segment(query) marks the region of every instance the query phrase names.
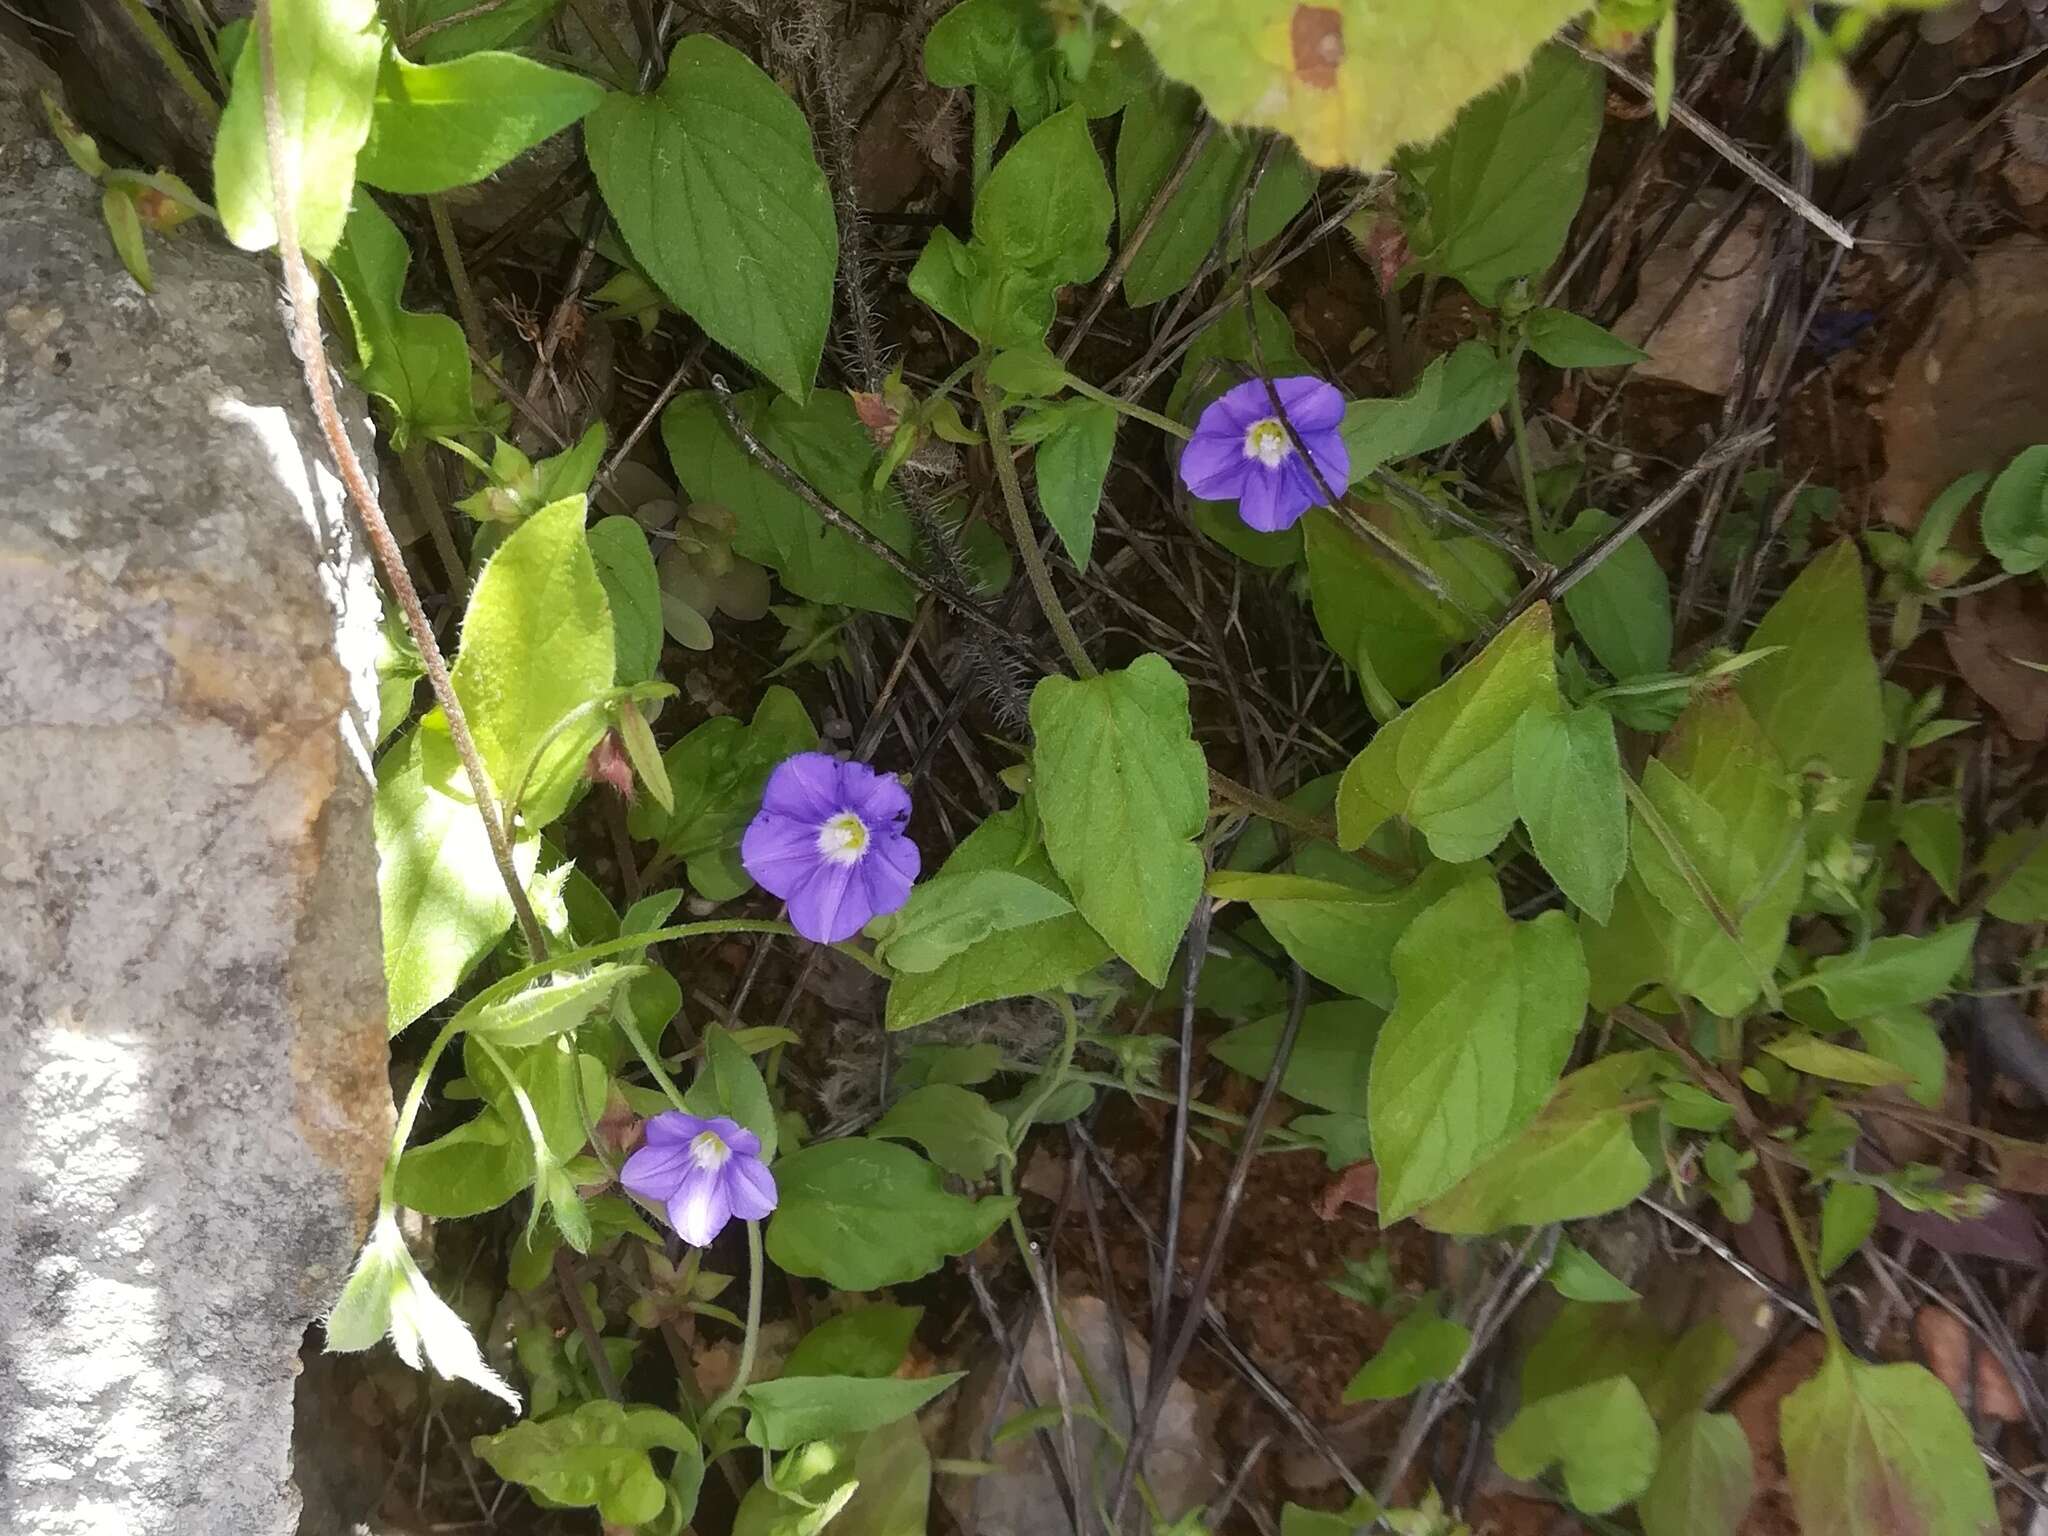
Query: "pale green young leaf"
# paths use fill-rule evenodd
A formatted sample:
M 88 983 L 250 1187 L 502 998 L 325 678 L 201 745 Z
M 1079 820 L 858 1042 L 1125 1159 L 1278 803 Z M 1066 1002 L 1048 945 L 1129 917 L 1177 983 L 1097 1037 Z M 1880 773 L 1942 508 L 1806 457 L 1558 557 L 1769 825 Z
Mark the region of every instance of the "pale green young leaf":
M 830 1317 L 805 1334 L 788 1356 L 781 1373 L 785 1378 L 829 1376 L 876 1378 L 893 1376 L 906 1358 L 922 1308 L 878 1303 Z
M 139 214 L 134 200 L 123 188 L 108 186 L 102 193 L 102 215 L 117 255 L 130 275 L 145 293 L 154 292 L 154 284 Z
M 1280 1536 L 1358 1536 L 1377 1527 L 1376 1507 L 1368 1496 L 1360 1495 L 1346 1510 L 1336 1513 L 1306 1507 L 1289 1502 L 1283 1504 L 1280 1519 Z
M 589 549 L 609 604 L 613 623 L 617 683 L 624 686 L 650 680 L 658 671 L 663 633 L 659 577 L 645 532 L 635 519 L 619 515 L 605 517 L 588 529 Z
M 1432 861 L 1410 885 L 1390 891 L 1368 890 L 1332 881 L 1287 874 L 1219 871 L 1209 876 L 1208 892 L 1220 902 L 1245 901 L 1291 957 L 1313 976 L 1339 990 L 1387 1008 L 1394 1002 L 1394 979 L 1391 964 L 1394 947 L 1413 919 L 1473 871 Z
M 2002 471 L 1986 495 L 1980 517 L 1985 546 L 2010 574 L 2030 574 L 2048 564 L 2048 445 L 2038 445 L 2022 451 Z
M 1510 1477 L 1533 1479 L 1553 1465 L 1559 1465 L 1572 1506 L 1591 1514 L 1604 1514 L 1641 1495 L 1650 1485 L 1658 1463 L 1658 1428 L 1637 1386 L 1626 1376 L 1615 1376 L 1526 1404 L 1496 1441 L 1496 1460 Z
M 476 52 L 446 63 L 414 65 L 393 51 L 386 54 L 376 84 L 374 116 L 355 169 L 362 182 L 389 192 L 417 195 L 437 193 L 484 179 L 529 149 L 585 117 L 606 94 L 596 81 L 507 52 Z
M 660 1409 L 594 1399 L 543 1420 L 526 1420 L 494 1435 L 474 1437 L 475 1452 L 503 1479 L 530 1487 L 557 1506 L 595 1507 L 607 1523 L 633 1527 L 658 1518 L 668 1497 L 647 1453 L 661 1447 L 688 1458 L 701 1455 L 695 1438 L 681 1420 Z
M 1739 1422 L 1731 1415 L 1696 1411 L 1683 1417 L 1665 1431 L 1654 1478 L 1635 1506 L 1646 1536 L 1736 1536 L 1755 1493 L 1752 1450 Z
M 917 885 L 899 918 L 877 945 L 877 957 L 898 973 L 928 973 L 992 935 L 1041 923 L 1075 912 L 1064 895 L 1013 869 L 988 869 L 956 873 L 943 872 Z
M 1031 763 L 1046 849 L 1083 917 L 1146 979 L 1161 986 L 1201 890 L 1203 861 L 1190 840 L 1202 830 L 1209 804 L 1204 757 L 1192 738 L 1186 684 L 1163 657 L 1147 654 L 1124 669 L 1084 680 L 1048 676 L 1034 690 L 1029 711 L 1036 742 Z
M 1261 157 L 1261 142 L 1256 136 L 1215 132 L 1155 221 L 1124 275 L 1123 286 L 1127 303 L 1140 308 L 1181 292 L 1226 234 L 1231 260 L 1242 259 L 1244 241 L 1231 219 L 1244 185 Z M 1132 236 L 1202 121 L 1198 97 L 1188 89 L 1157 79 L 1123 114 L 1116 150 L 1116 192 L 1122 244 L 1128 254 Z M 1246 217 L 1246 232 L 1253 252 L 1279 233 L 1310 197 L 1317 178 L 1289 145 L 1279 146 L 1252 197 Z
M 562 4 L 564 0 L 506 0 L 482 11 L 475 0 L 412 0 L 406 8 L 411 48 L 423 62 L 441 62 L 480 50 L 518 47 L 530 42 Z
M 1650 1052 L 1611 1055 L 1566 1077 L 1528 1128 L 1494 1152 L 1452 1189 L 1424 1207 L 1417 1219 L 1431 1229 L 1460 1236 L 1602 1215 L 1627 1205 L 1649 1187 L 1654 1172 L 1635 1142 L 1633 1120 L 1654 1104 L 1649 1087 L 1655 1058 Z
M 1870 647 L 1862 563 L 1853 542 L 1842 539 L 1809 563 L 1760 623 L 1750 640 L 1749 652 L 1779 648 L 1736 675 L 1736 689 L 1789 772 L 1802 775 L 1817 760 L 1842 784 L 1831 797 L 1835 805 L 1809 822 L 1810 847 L 1850 828 L 1875 776 L 1883 750 L 1883 714 L 1876 663 Z
M 1399 815 L 1423 833 L 1438 858 L 1465 862 L 1485 856 L 1505 837 L 1515 818 L 1512 777 L 1515 727 L 1525 710 L 1558 708 L 1549 607 L 1539 602 L 1507 627 L 1477 658 L 1378 732 L 1345 772 L 1337 800 L 1340 840 L 1347 849 L 1359 846 L 1386 821 Z
M 1516 811 L 1528 830 L 1537 855 L 1566 896 L 1600 923 L 1610 918 L 1615 890 L 1628 864 L 1628 817 L 1613 718 L 1595 705 L 1560 713 L 1534 709 L 1524 712 L 1516 728 L 1512 774 Z
M 1640 1295 L 1615 1276 L 1595 1258 L 1577 1245 L 1567 1239 L 1560 1240 L 1547 1276 L 1554 1289 L 1568 1299 L 1590 1304 L 1620 1304 L 1641 1300 Z
M 1878 1216 L 1877 1190 L 1868 1184 L 1837 1182 L 1829 1186 L 1822 1204 L 1818 1265 L 1822 1276 L 1832 1275 L 1858 1249 L 1874 1230 Z
M 971 1182 L 982 1179 L 1009 1148 L 1009 1124 L 982 1096 L 966 1088 L 948 1084 L 931 1084 L 915 1089 L 891 1106 L 869 1133 L 876 1137 L 911 1141 L 923 1148 L 938 1166 Z
M 1087 569 L 1103 487 L 1113 455 L 1118 427 L 1118 413 L 1108 405 L 1084 398 L 1056 408 L 1060 425 L 1039 445 L 1033 461 L 1040 504 L 1077 571 Z
M 1311 164 L 1381 170 L 1400 146 L 1437 140 L 1467 101 L 1523 68 L 1536 47 L 1585 7 L 1581 0 L 1410 0 L 1393 6 L 1376 0 L 1338 0 L 1300 21 L 1303 11 L 1290 0 L 1110 0 L 1110 6 L 1144 38 L 1166 74 L 1194 86 L 1221 123 L 1275 128 L 1293 138 Z M 1534 137 L 1540 124 L 1531 118 L 1527 130 Z
M 1865 1086 L 1892 1086 L 1912 1080 L 1906 1070 L 1876 1056 L 1803 1032 L 1798 1032 L 1766 1042 L 1763 1049 L 1795 1070 L 1808 1075 Z
M 1494 881 L 1482 879 L 1461 884 L 1414 920 L 1393 951 L 1398 1003 L 1379 1036 L 1371 1064 L 1369 1116 L 1380 1170 L 1380 1220 L 1391 1224 L 1447 1191 L 1535 1118 L 1556 1085 L 1584 1017 L 1588 981 L 1577 938 L 1563 914 L 1550 911 L 1525 924 L 1509 919 Z
M 814 156 L 808 122 L 794 101 L 750 59 L 712 36 L 700 32 L 677 43 L 661 84 L 651 96 L 608 95 L 585 123 L 585 145 L 602 194 L 635 259 L 675 305 L 784 393 L 802 400 L 809 395 L 829 325 L 838 255 L 838 231 L 829 188 Z
M 1586 190 L 1592 153 L 1602 124 L 1604 95 L 1600 71 L 1559 46 L 1538 50 L 1528 70 L 1469 105 L 1444 137 L 1403 157 L 1400 167 L 1418 191 L 1420 212 L 1409 227 L 1414 262 L 1425 272 L 1458 280 L 1483 304 L 1495 306 L 1508 282 L 1543 272 L 1557 258 Z M 1492 25 L 1474 18 L 1472 28 Z
M 1362 1002 L 1340 1001 L 1309 1005 L 1304 1014 L 1280 1090 L 1298 1101 L 1341 1114 L 1364 1117 L 1368 1109 L 1367 1093 L 1370 1064 L 1385 1015 L 1379 1008 Z M 1255 1081 L 1263 1081 L 1271 1072 L 1286 1017 L 1278 1014 L 1226 1032 L 1209 1046 L 1209 1055 Z
M 1005 111 L 1015 109 L 1022 128 L 1029 130 L 1051 113 L 1059 97 L 1059 70 L 1052 18 L 1036 0 L 963 0 L 940 16 L 926 35 L 923 58 L 926 77 L 935 85 L 947 87 L 971 86 L 993 93 Z
M 607 729 L 603 711 L 589 707 L 613 686 L 615 660 L 612 615 L 585 536 L 585 500 L 577 495 L 544 508 L 506 537 L 478 580 L 465 615 L 460 651 L 450 677 L 496 792 L 529 828 L 542 828 L 564 812 L 591 749 Z
M 902 1030 L 978 1003 L 1062 987 L 1102 964 L 1111 950 L 1078 912 L 1069 910 L 1013 929 L 994 930 L 926 973 L 898 973 L 892 981 L 885 1011 L 887 1028 Z M 945 880 L 991 872 L 1017 875 L 1034 882 L 1063 903 L 1068 893 L 1039 844 L 1029 808 L 1021 805 L 989 817 L 956 848 L 937 875 L 914 892 L 906 917 L 919 906 L 922 890 Z
M 1967 1422 L 1953 1394 L 1931 1373 L 1916 1364 L 1870 1365 L 1837 1348 L 1831 1349 L 1817 1374 L 1787 1397 L 1780 1408 L 1780 1430 L 1794 1510 L 1803 1536 L 1890 1536 L 1907 1529 L 1925 1536 L 1991 1536 L 1999 1522 L 1990 1485 Z
M 902 1146 L 865 1137 L 816 1143 L 788 1154 L 776 1168 L 780 1204 L 767 1227 L 767 1256 L 789 1274 L 822 1279 L 841 1290 L 864 1291 L 917 1280 L 937 1269 L 946 1258 L 973 1250 L 1002 1223 L 1016 1202 L 1008 1198 L 973 1200 L 946 1192 L 937 1167 Z
M 912 1415 L 963 1377 L 962 1371 L 915 1379 L 875 1378 L 852 1376 L 807 1376 L 752 1383 L 741 1394 L 750 1411 L 748 1439 L 769 1450 L 787 1450 L 804 1443 L 871 1430 Z
M 370 128 L 379 64 L 386 43 L 375 0 L 271 0 L 269 32 L 282 137 L 282 161 L 298 239 L 306 256 L 324 263 L 341 238 L 356 177 L 356 160 Z M 229 98 L 221 116 L 214 148 L 214 199 L 228 239 L 244 250 L 265 250 L 278 239 L 267 132 L 261 39 L 253 35 L 236 62 Z
M 1925 1107 L 1937 1107 L 1942 1100 L 1950 1061 L 1937 1024 L 1924 1009 L 1908 1008 L 1876 1014 L 1858 1020 L 1855 1027 L 1869 1053 L 1906 1071 L 1909 1081 L 1905 1086 L 1907 1094 Z
M 1775 48 L 1782 39 L 1788 16 L 1788 0 L 1735 0 L 1736 8 L 1753 37 L 1765 48 Z
M 1355 400 L 1347 406 L 1341 431 L 1350 455 L 1350 479 L 1355 484 L 1389 461 L 1411 457 L 1461 439 L 1505 406 L 1515 386 L 1515 372 L 1491 347 L 1479 341 L 1466 341 L 1447 354 L 1433 359 L 1417 382 L 1401 397 Z
M 600 1008 L 606 1006 L 620 987 L 648 971 L 648 967 L 607 961 L 580 975 L 557 976 L 478 1009 L 467 1028 L 500 1048 L 530 1046 L 578 1028 Z
M 832 1522 L 832 1536 L 925 1536 L 930 1527 L 930 1502 L 933 1465 L 931 1455 L 915 1418 L 906 1418 L 861 1437 L 852 1466 L 858 1489 Z
M 1022 136 L 998 162 L 977 197 L 973 213 L 974 238 L 1005 267 L 1029 274 L 1048 290 L 1092 279 L 1108 260 L 1107 236 L 1114 217 L 1114 199 L 1080 107 L 1059 111 Z
M 460 324 L 450 315 L 409 311 L 400 302 L 412 253 L 405 239 L 368 194 L 359 196 L 347 220 L 346 237 L 333 251 L 328 270 L 339 286 L 351 321 L 357 356 L 355 376 L 364 389 L 386 402 L 394 416 L 390 431 L 394 446 L 403 448 L 416 439 L 457 436 L 477 426 L 470 357 Z
M 1380 1350 L 1357 1371 L 1343 1391 L 1342 1401 L 1348 1403 L 1389 1400 L 1407 1396 L 1425 1383 L 1445 1380 L 1457 1369 L 1470 1345 L 1472 1336 L 1466 1327 L 1441 1315 L 1439 1297 L 1433 1292 L 1421 1297 L 1414 1309 L 1395 1326 Z
M 445 734 L 417 728 L 385 753 L 378 765 L 374 812 L 389 1027 L 394 1034 L 446 997 L 510 927 L 515 914 L 461 766 Z M 523 875 L 530 876 L 539 850 L 537 840 L 526 840 L 514 851 Z
M 1595 323 L 1570 312 L 1548 307 L 1537 307 L 1527 317 L 1529 346 L 1545 362 L 1557 368 L 1592 368 L 1628 365 L 1646 360 L 1648 354 Z
M 1823 957 L 1815 963 L 1812 979 L 1838 1018 L 1849 1021 L 1930 1001 L 1949 992 L 1972 955 L 1977 929 L 1975 920 L 1946 927 L 1924 937 L 1897 935 L 1875 939 L 1857 951 Z
M 1964 854 L 1962 821 L 1958 806 L 1951 800 L 1935 800 L 1902 805 L 1894 817 L 1894 829 L 1912 857 L 1933 879 L 1951 903 L 1959 898 Z
M 799 495 L 752 459 L 732 435 L 712 393 L 694 392 L 678 396 L 663 413 L 662 437 L 679 480 L 693 499 L 726 506 L 738 519 L 733 552 L 775 569 L 785 587 L 810 601 L 911 618 L 917 594 L 907 581 L 867 547 L 826 524 Z M 757 390 L 734 398 L 734 408 L 745 427 L 828 501 L 899 554 L 915 555 L 915 534 L 895 493 L 872 487 L 875 446 L 848 396 L 838 391 L 816 392 L 804 403 Z
M 1672 654 L 1672 607 L 1668 578 L 1647 543 L 1638 535 L 1625 540 L 1566 593 L 1563 601 L 1576 633 L 1600 664 L 1622 681 L 1668 671 Z M 1618 521 L 1599 509 L 1582 510 L 1568 527 L 1548 536 L 1538 531 L 1538 545 L 1545 557 L 1563 566 L 1615 528 Z
M 537 1149 L 510 1083 L 485 1054 L 465 1046 L 466 1071 L 484 1103 L 478 1114 L 440 1137 L 408 1148 L 399 1160 L 396 1199 L 408 1209 L 439 1218 L 457 1219 L 478 1215 L 506 1203 L 535 1182 Z M 584 1128 L 603 1113 L 607 1078 L 600 1061 L 548 1045 L 503 1051 L 514 1079 L 534 1112 L 547 1159 L 558 1162 L 573 1156 L 584 1143 Z

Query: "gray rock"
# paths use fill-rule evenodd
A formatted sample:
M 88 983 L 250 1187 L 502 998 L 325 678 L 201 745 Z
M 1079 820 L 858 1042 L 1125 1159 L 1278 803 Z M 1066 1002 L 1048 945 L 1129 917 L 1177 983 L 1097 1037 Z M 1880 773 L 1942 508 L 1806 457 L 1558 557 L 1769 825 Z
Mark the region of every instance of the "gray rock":
M 38 72 L 0 44 L 0 1387 L 0 1530 L 12 1536 L 280 1536 L 296 1526 L 289 1450 L 298 1345 L 337 1291 L 369 1217 L 390 1120 L 367 746 L 378 601 L 278 322 L 275 265 L 231 251 L 201 227 L 151 244 L 159 292 L 145 296 L 122 270 L 98 216 L 99 193 L 48 138 L 30 101 Z

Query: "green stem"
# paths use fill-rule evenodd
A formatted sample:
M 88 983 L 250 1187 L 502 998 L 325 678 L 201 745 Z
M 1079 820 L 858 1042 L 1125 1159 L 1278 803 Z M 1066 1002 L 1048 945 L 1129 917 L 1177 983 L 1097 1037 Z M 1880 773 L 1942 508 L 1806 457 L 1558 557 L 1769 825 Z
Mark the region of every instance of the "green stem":
M 381 1180 L 379 1202 L 379 1215 L 389 1214 L 396 1207 L 396 1191 L 399 1163 L 422 1105 L 430 1077 L 446 1047 L 465 1026 L 465 1022 L 459 1014 L 441 1028 L 422 1059 L 397 1118 Z
M 190 100 L 209 126 L 218 127 L 221 113 L 220 107 L 187 63 L 175 44 L 141 0 L 116 0 L 147 46 L 183 94 Z
M 681 1093 L 655 1053 L 641 1036 L 635 1021 L 621 1017 L 619 1026 L 662 1091 L 677 1111 L 687 1113 Z
M 747 1315 L 740 1356 L 732 1383 L 707 1411 L 705 1422 L 708 1426 L 734 1405 L 749 1383 L 755 1359 L 763 1297 L 765 1263 L 759 1222 L 749 1220 L 745 1224 L 748 1244 L 750 1277 Z
M 399 453 L 400 465 L 410 499 L 418 515 L 425 523 L 450 585 L 450 599 L 453 606 L 460 608 L 469 587 L 469 575 L 439 496 L 435 490 L 426 466 L 423 447 L 415 438 Z
M 716 919 L 632 934 L 565 952 L 536 961 L 487 988 L 463 1011 L 511 996 L 530 983 L 556 971 L 657 944 L 718 934 L 764 934 L 802 938 L 787 922 L 762 919 Z M 851 959 L 880 978 L 893 979 L 892 970 L 849 942 L 827 946 Z
M 1843 1343 L 1826 1294 L 1825 1286 L 1799 1216 L 1783 1183 L 1782 1176 L 1770 1154 L 1773 1149 L 1760 1148 L 1759 1164 L 1779 1210 L 1784 1226 L 1813 1299 L 1822 1330 L 1832 1351 L 1842 1351 Z
M 1146 423 L 1182 440 L 1192 440 L 1192 430 L 1180 422 L 1115 396 L 1070 375 L 1068 384 L 1078 395 L 1111 407 L 1121 414 Z
M 1058 1089 L 1070 1070 L 1078 1041 L 1078 1019 L 1070 1001 L 1062 992 L 1046 994 L 1061 1014 L 1063 1025 L 1062 1041 L 1053 1062 L 1041 1077 L 1042 1088 L 1025 1111 L 1018 1116 L 1011 1138 L 1010 1158 L 1013 1162 L 1020 1154 L 1024 1138 L 1029 1132 L 1038 1113 Z
M 426 200 L 440 252 L 448 273 L 467 340 L 472 350 L 489 354 L 488 335 L 483 317 L 443 196 L 429 196 Z
M 1547 524 L 1536 489 L 1526 420 L 1518 382 L 1509 392 L 1510 421 L 1518 471 L 1533 534 L 1540 537 L 1547 532 Z M 1509 369 L 1511 377 L 1518 379 L 1519 365 L 1526 347 L 1518 344 L 1512 355 Z
M 1000 406 L 993 399 L 984 373 L 975 375 L 973 390 L 982 409 L 998 480 L 1017 547 L 1041 607 L 1073 669 L 1084 680 L 1098 675 L 1067 615 L 1055 589 L 1039 548 L 1020 484 Z

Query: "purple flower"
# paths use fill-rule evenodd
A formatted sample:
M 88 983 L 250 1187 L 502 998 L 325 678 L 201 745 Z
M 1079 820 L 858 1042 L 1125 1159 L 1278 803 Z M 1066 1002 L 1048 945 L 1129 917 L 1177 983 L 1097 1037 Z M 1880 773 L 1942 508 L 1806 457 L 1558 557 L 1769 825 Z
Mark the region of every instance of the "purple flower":
M 1227 391 L 1204 410 L 1180 463 L 1180 479 L 1192 494 L 1208 501 L 1238 500 L 1240 518 L 1255 531 L 1275 532 L 1290 528 L 1311 505 L 1327 503 L 1273 408 L 1265 380 L 1254 378 Z M 1302 375 L 1272 381 L 1287 417 L 1332 493 L 1341 495 L 1349 482 L 1350 456 L 1340 432 L 1346 401 L 1337 389 L 1313 376 Z
M 864 764 L 810 751 L 783 760 L 768 778 L 761 807 L 742 839 L 743 867 L 762 887 L 787 901 L 790 921 L 801 935 L 816 942 L 836 943 L 855 935 L 872 917 L 897 912 L 907 901 L 920 866 L 919 850 L 904 834 L 911 807 L 908 793 L 893 775 L 879 774 Z
M 625 1161 L 619 1179 L 628 1191 L 651 1203 L 664 1206 L 671 1224 L 685 1242 L 698 1247 L 708 1246 L 731 1219 L 760 1220 L 776 1209 L 777 1193 L 773 1177 L 760 1157 L 760 1139 L 728 1117 L 701 1118 L 678 1111 L 665 1111 L 646 1121 L 644 1144 Z

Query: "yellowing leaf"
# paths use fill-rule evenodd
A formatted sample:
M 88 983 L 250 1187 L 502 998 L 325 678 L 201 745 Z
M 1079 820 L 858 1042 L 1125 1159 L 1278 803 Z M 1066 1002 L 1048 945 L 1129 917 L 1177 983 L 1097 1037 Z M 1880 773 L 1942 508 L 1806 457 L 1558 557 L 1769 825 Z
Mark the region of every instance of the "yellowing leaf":
M 1400 146 L 1432 140 L 1449 126 L 1462 105 L 1523 67 L 1539 44 L 1587 7 L 1581 0 L 1342 0 L 1325 6 L 1284 0 L 1107 0 L 1150 46 L 1162 69 L 1199 90 L 1212 114 L 1227 124 L 1271 127 L 1292 136 L 1312 164 L 1380 169 Z

